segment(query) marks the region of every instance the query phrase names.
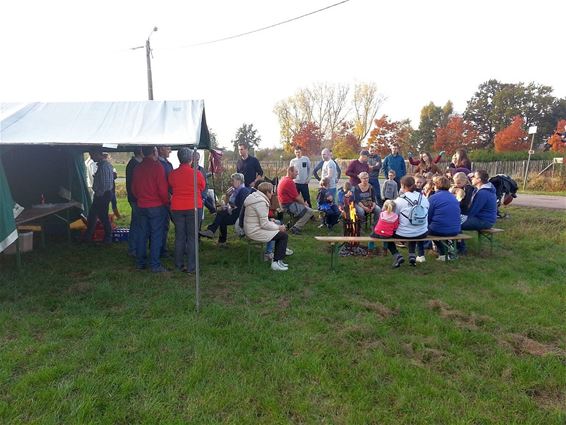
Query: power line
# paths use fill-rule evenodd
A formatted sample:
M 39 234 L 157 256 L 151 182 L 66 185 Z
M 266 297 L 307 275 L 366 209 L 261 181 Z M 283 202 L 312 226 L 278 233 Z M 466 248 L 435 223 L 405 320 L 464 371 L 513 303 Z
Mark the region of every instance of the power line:
M 177 47 L 177 49 L 188 48 L 212 44 L 233 39 L 241 37 L 262 31 L 269 29 L 304 18 L 305 17 L 318 13 L 343 4 L 348 2 L 351 0 L 344 0 L 320 9 L 292 18 L 270 25 L 249 31 L 242 33 L 209 41 L 205 42 L 196 43 L 188 45 L 182 46 Z

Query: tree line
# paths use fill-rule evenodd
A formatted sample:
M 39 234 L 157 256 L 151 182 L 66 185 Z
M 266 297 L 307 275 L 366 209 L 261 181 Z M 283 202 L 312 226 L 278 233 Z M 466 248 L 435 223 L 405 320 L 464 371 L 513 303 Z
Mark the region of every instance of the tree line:
M 300 145 L 307 155 L 318 155 L 323 147 L 332 148 L 335 157 L 354 158 L 362 147 L 369 143 L 375 144 L 382 154 L 388 153 L 390 144 L 398 144 L 403 152 L 436 151 L 446 151 L 449 155 L 461 146 L 469 150 L 490 150 L 498 152 L 505 152 L 525 150 L 529 148 L 530 140 L 527 133 L 528 127 L 537 126 L 536 145 L 557 151 L 563 151 L 565 146 L 555 132 L 563 132 L 566 124 L 566 98 L 554 97 L 552 87 L 533 83 L 505 83 L 492 79 L 479 85 L 476 91 L 470 98 L 463 113 L 456 113 L 450 100 L 442 106 L 430 103 L 422 107 L 418 127 L 413 128 L 408 118 L 396 121 L 385 115 L 377 116 L 385 99 L 374 83 L 360 83 L 352 85 L 320 83 L 299 90 L 293 95 L 276 103 L 273 111 L 279 120 L 281 143 L 284 150 L 290 153 L 295 145 Z M 236 152 L 238 143 L 243 142 L 256 147 L 262 139 L 252 124 L 243 124 L 232 141 Z

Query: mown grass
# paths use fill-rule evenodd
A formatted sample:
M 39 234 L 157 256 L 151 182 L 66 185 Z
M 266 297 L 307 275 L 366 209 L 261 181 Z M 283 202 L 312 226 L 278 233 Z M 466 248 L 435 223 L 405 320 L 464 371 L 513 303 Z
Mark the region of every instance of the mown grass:
M 498 236 L 494 257 L 476 251 L 477 243 L 470 242 L 471 255 L 449 264 L 437 263 L 431 256 L 416 268 L 390 269 L 390 258 L 339 258 L 336 272 L 329 272 L 329 253 L 311 237 L 321 232 L 311 223 L 303 236 L 290 238 L 297 255 L 289 258 L 290 271 L 273 273 L 254 250 L 254 266 L 248 268 L 246 246 L 230 234 L 230 249 L 220 250 L 208 239 L 201 244 L 202 304 L 200 315 L 194 309 L 194 278 L 172 273 L 165 277 L 135 271 L 122 243 L 107 248 L 53 243 L 24 257 L 25 270 L 17 273 L 12 256 L 0 260 L 0 423 L 74 424 L 189 423 L 440 423 L 563 424 L 566 420 L 566 260 L 566 218 L 562 212 L 509 207 L 511 217 L 497 224 L 507 231 Z

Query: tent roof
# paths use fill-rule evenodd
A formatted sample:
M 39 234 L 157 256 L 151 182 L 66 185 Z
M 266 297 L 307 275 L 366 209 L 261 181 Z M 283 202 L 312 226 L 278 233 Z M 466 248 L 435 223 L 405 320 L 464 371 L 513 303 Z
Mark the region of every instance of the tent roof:
M 81 102 L 10 104 L 6 103 L 0 104 L 0 146 L 11 145 L 82 145 L 86 146 L 99 145 L 110 147 L 114 145 L 128 146 L 137 145 L 195 145 L 206 150 L 210 147 L 209 134 L 206 124 L 204 105 L 204 100 L 181 100 L 177 101 L 94 102 Z

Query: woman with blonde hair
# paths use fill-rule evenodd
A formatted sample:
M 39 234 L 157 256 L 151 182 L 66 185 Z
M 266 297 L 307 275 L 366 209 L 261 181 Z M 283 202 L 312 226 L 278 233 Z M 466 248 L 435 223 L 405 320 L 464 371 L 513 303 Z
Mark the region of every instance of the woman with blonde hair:
M 275 247 L 273 260 L 271 264 L 271 269 L 275 271 L 284 271 L 288 270 L 288 264 L 282 262 L 286 254 L 288 238 L 288 234 L 284 225 L 279 225 L 268 219 L 269 207 L 274 188 L 272 184 L 268 182 L 264 182 L 257 185 L 257 190 L 249 195 L 244 202 L 245 211 L 244 216 L 244 231 L 246 236 L 255 241 L 266 243 L 271 241 L 275 241 Z

